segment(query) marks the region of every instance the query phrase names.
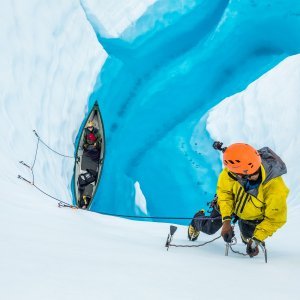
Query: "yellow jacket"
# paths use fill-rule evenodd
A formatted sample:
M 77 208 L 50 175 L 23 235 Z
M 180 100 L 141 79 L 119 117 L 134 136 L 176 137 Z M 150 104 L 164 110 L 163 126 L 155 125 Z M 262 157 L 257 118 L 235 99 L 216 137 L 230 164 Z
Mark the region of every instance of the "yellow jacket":
M 287 206 L 286 202 L 289 191 L 280 175 L 286 173 L 286 168 L 283 162 L 274 160 L 267 158 L 262 155 L 262 161 L 261 172 L 262 177 L 261 184 L 255 189 L 250 190 L 246 192 L 244 188 L 245 180 L 239 178 L 235 176 L 226 168 L 220 173 L 217 186 L 218 203 L 223 220 L 229 219 L 233 213 L 243 220 L 264 220 L 257 225 L 254 233 L 254 237 L 261 241 L 272 235 L 275 231 L 286 223 L 287 215 Z M 274 154 L 269 148 L 265 147 L 260 150 L 270 151 Z

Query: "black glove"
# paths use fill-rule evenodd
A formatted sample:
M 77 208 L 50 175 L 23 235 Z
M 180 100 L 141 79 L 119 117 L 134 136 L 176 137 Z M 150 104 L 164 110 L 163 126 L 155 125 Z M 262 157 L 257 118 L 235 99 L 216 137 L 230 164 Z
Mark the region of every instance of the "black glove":
M 254 238 L 250 238 L 248 242 L 246 248 L 246 252 L 251 258 L 258 255 L 259 251 L 258 245 L 262 244 L 264 243 Z
M 223 222 L 222 230 L 221 231 L 221 235 L 226 243 L 231 243 L 232 239 L 235 235 L 233 229 L 231 225 L 231 221 L 229 220 L 227 220 Z
M 231 243 L 233 238 L 235 235 L 233 230 L 231 230 L 231 231 L 223 235 L 223 238 L 226 243 Z

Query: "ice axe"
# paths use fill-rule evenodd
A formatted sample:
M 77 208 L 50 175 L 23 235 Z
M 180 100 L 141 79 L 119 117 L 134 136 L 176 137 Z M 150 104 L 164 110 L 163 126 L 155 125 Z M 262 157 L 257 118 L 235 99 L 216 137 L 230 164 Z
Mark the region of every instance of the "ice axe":
M 173 236 L 177 229 L 177 227 L 172 225 L 170 225 L 170 233 L 168 235 L 167 240 L 165 246 L 166 248 L 167 246 L 167 250 L 168 252 Z
M 230 232 L 226 233 L 223 237 L 224 240 L 226 244 L 225 251 L 225 256 L 228 256 L 229 250 L 230 245 L 234 243 L 234 241 L 236 241 L 234 232 L 232 229 Z

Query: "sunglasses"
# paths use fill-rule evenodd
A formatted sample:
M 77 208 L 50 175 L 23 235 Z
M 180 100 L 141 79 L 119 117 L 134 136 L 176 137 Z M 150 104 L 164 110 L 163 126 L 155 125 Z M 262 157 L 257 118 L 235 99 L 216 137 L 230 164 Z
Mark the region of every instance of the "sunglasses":
M 254 176 L 259 174 L 260 170 L 259 168 L 255 173 L 251 174 L 242 174 L 234 173 L 235 175 L 243 179 L 249 179 Z

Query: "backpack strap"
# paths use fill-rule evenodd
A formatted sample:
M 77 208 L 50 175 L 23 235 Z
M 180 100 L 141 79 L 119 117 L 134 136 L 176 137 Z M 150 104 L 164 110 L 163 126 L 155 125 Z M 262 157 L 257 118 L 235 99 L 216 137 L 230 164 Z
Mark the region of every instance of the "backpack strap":
M 229 177 L 234 180 L 237 181 L 238 181 L 236 177 L 230 172 L 227 172 Z

